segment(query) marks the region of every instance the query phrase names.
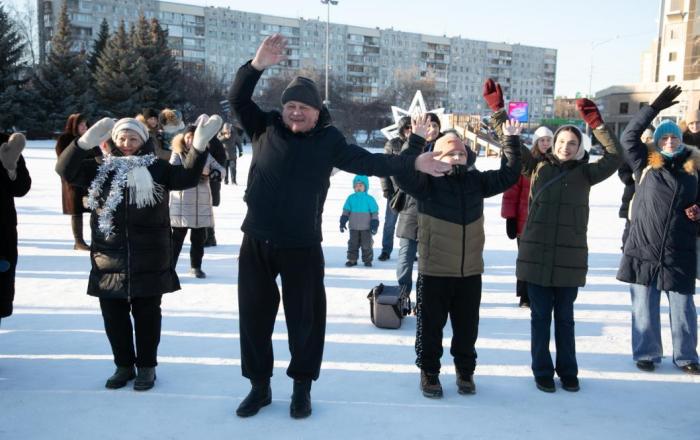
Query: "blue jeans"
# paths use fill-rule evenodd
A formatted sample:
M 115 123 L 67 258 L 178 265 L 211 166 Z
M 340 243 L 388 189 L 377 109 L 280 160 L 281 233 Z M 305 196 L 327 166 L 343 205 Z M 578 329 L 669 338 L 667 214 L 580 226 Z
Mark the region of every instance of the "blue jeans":
M 527 282 L 527 291 L 530 299 L 531 319 L 531 344 L 532 370 L 535 377 L 544 376 L 553 378 L 555 370 L 559 377 L 572 376 L 577 376 L 578 372 L 575 349 L 574 320 L 574 302 L 577 296 L 578 287 L 546 287 Z M 555 323 L 554 328 L 556 352 L 556 370 L 549 350 L 552 313 L 553 311 Z
M 390 203 L 391 199 L 387 199 L 383 231 L 382 242 L 382 252 L 383 252 L 390 256 L 393 249 L 394 237 L 395 228 L 398 217 L 398 213 L 391 208 Z
M 417 251 L 418 241 L 406 238 L 401 238 L 396 273 L 398 284 L 404 291 L 410 294 L 412 287 L 412 282 L 413 264 L 414 264 Z
M 660 318 L 660 298 L 662 292 L 657 289 L 655 279 L 650 286 L 630 284 L 630 288 L 632 303 L 632 341 L 633 357 L 634 361 L 649 360 L 659 364 L 663 355 Z M 665 291 L 669 304 L 673 351 L 673 363 L 679 367 L 698 362 L 697 345 L 697 314 L 692 294 L 682 294 L 678 292 Z

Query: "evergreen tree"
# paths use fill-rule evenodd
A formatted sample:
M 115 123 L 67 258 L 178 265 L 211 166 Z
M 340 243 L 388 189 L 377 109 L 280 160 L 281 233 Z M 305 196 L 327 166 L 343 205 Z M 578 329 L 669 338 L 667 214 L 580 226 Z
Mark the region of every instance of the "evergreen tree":
M 20 125 L 25 115 L 22 104 L 28 102 L 28 92 L 24 89 L 27 81 L 20 78 L 24 66 L 21 60 L 25 44 L 18 32 L 15 25 L 10 19 L 2 4 L 0 4 L 0 60 L 4 60 L 0 64 L 0 129 L 8 130 L 16 125 Z
M 134 51 L 146 66 L 147 78 L 143 85 L 142 92 L 142 107 L 153 107 L 157 106 L 158 92 L 158 84 L 153 71 L 157 68 L 154 61 L 155 53 L 155 46 L 151 38 L 149 23 L 143 14 L 141 14 L 135 26 L 131 28 L 130 40 Z
M 70 22 L 67 12 L 67 5 L 64 1 L 51 42 L 51 47 L 45 64 L 40 66 L 34 79 L 34 85 L 44 118 L 44 128 L 51 130 L 59 130 L 63 127 L 68 116 L 73 113 L 81 113 L 90 115 L 94 112 L 89 85 L 89 71 L 86 64 L 84 54 L 71 51 L 72 43 Z
M 157 19 L 153 18 L 150 23 L 150 39 L 153 49 L 152 56 L 149 60 L 149 74 L 157 90 L 154 101 L 155 101 L 155 108 L 178 107 L 183 104 L 183 95 L 179 85 L 182 77 L 182 73 L 168 45 L 168 31 L 163 29 Z
M 98 59 L 105 47 L 109 38 L 109 26 L 107 20 L 103 19 L 101 23 L 99 32 L 97 38 L 94 43 L 92 52 L 91 52 L 88 60 L 88 64 L 91 74 L 95 75 L 94 74 L 97 68 L 98 63 Z
M 141 111 L 143 104 L 143 88 L 148 79 L 148 72 L 143 58 L 138 55 L 131 45 L 130 38 L 126 31 L 123 20 L 117 30 L 109 39 L 103 51 L 98 58 L 98 65 L 94 76 L 96 93 L 100 107 L 103 113 L 118 117 L 132 117 Z

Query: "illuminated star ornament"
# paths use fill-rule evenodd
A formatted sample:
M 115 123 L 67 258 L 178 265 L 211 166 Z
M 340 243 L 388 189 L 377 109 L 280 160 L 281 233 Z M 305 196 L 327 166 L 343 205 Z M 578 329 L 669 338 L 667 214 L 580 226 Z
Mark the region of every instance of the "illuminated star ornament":
M 429 113 L 433 113 L 437 115 L 442 119 L 441 117 L 444 113 L 444 108 L 439 108 L 431 110 L 427 110 L 424 99 L 420 90 L 418 90 L 415 95 L 407 111 L 397 106 L 391 106 L 392 114 L 395 123 L 381 129 L 382 134 L 388 139 L 392 139 L 398 136 L 398 123 L 402 116 L 406 116 L 413 117 L 419 114 Z

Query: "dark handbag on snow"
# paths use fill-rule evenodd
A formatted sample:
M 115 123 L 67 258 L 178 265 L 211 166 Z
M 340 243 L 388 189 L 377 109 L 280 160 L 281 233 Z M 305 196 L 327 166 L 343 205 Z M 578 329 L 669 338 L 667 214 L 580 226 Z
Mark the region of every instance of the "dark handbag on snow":
M 390 205 L 391 209 L 398 213 L 404 209 L 406 202 L 406 194 L 403 190 L 398 190 L 393 196 L 390 201 Z
M 370 291 L 367 297 L 370 303 L 370 317 L 373 324 L 378 328 L 396 329 L 400 328 L 403 317 L 411 313 L 411 305 L 410 296 L 404 292 L 399 286 L 387 286 L 380 284 Z

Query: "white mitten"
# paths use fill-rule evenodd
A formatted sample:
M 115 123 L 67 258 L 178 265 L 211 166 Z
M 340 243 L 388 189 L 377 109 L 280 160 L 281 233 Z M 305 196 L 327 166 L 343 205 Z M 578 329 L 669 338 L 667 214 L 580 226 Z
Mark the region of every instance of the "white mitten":
M 10 136 L 8 141 L 0 146 L 0 162 L 7 171 L 9 176 L 13 181 L 16 177 L 16 169 L 19 158 L 26 144 L 26 139 L 22 133 L 15 133 Z
M 105 117 L 97 122 L 91 127 L 78 139 L 77 144 L 82 150 L 89 150 L 99 145 L 104 141 L 110 138 L 111 131 L 115 123 L 113 119 Z
M 197 151 L 201 152 L 205 151 L 209 141 L 218 133 L 223 123 L 223 121 L 220 116 L 216 115 L 209 117 L 202 115 L 199 119 L 194 135 L 193 142 L 193 146 Z

